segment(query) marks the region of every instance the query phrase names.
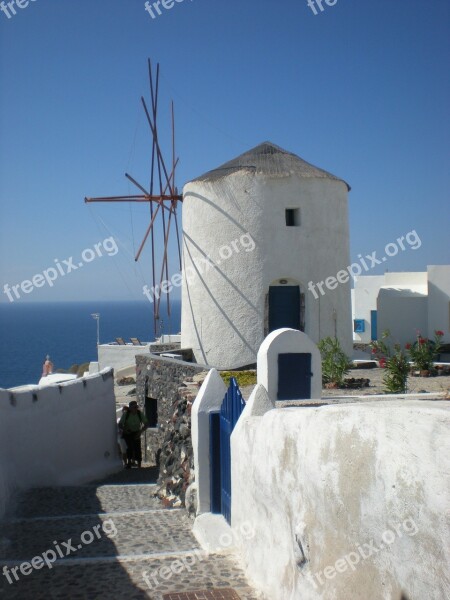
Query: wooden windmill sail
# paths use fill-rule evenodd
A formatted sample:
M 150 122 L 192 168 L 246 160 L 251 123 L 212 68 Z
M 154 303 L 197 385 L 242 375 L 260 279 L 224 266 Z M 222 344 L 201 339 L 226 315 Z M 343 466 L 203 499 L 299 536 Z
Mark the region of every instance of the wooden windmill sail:
M 169 280 L 168 245 L 170 233 L 174 223 L 177 241 L 179 263 L 181 271 L 181 256 L 177 209 L 178 202 L 182 202 L 182 196 L 178 192 L 175 182 L 176 167 L 179 159 L 175 157 L 175 126 L 173 101 L 171 105 L 172 135 L 172 154 L 170 172 L 168 169 L 160 148 L 157 124 L 158 108 L 159 77 L 160 69 L 159 62 L 157 65 L 155 78 L 153 76 L 151 61 L 148 59 L 148 68 L 151 102 L 151 112 L 148 108 L 145 99 L 141 97 L 143 108 L 150 128 L 153 141 L 152 146 L 149 189 L 147 189 L 128 173 L 124 175 L 140 190 L 141 194 L 126 196 L 113 196 L 89 198 L 85 198 L 85 203 L 98 202 L 141 202 L 148 203 L 150 208 L 150 221 L 141 244 L 135 257 L 137 262 L 150 235 L 152 263 L 152 280 L 153 290 L 157 289 L 161 290 L 162 283 Z M 159 269 L 156 264 L 155 249 L 155 227 L 162 226 L 164 245 L 162 263 Z M 157 294 L 157 300 L 153 304 L 154 330 L 156 334 L 160 308 L 161 294 Z M 166 286 L 163 290 L 167 300 L 167 312 L 170 317 L 170 293 Z M 157 280 L 159 276 L 159 287 L 157 287 Z M 162 218 L 157 220 L 158 215 Z

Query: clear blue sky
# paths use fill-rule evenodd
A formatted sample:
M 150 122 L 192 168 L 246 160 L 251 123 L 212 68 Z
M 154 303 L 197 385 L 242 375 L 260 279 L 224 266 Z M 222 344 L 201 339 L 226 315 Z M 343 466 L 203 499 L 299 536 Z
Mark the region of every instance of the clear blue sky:
M 84 196 L 130 193 L 136 191 L 124 176 L 125 170 L 147 183 L 150 134 L 140 104 L 140 95 L 148 95 L 146 58 L 162 64 L 160 134 L 169 141 L 168 103 L 174 98 L 177 124 L 178 186 L 267 139 L 350 182 L 350 224 L 352 257 L 378 250 L 414 228 L 421 237 L 421 249 L 404 251 L 377 270 L 424 270 L 427 264 L 450 263 L 449 140 L 449 74 L 450 4 L 447 0 L 339 0 L 315 16 L 305 0 L 184 0 L 154 19 L 144 10 L 144 0 L 36 0 L 10 18 L 0 12 L 0 302 L 8 302 L 2 286 L 16 284 L 73 255 L 76 263 L 82 251 L 113 234 L 119 243 L 118 255 L 100 259 L 24 297 L 26 301 L 142 298 L 142 284 L 151 280 L 149 251 L 136 266 L 132 257 L 148 223 L 147 208 L 127 205 L 84 205 Z

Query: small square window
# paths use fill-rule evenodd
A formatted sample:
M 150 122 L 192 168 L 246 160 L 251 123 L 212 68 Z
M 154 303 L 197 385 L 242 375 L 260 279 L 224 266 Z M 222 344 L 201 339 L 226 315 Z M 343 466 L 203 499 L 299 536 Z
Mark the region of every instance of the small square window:
M 354 332 L 357 333 L 364 333 L 365 331 L 365 323 L 364 319 L 355 319 L 354 322 Z
M 298 208 L 291 209 L 293 208 L 289 209 L 286 209 L 285 214 L 286 222 L 286 226 L 300 226 L 300 209 Z

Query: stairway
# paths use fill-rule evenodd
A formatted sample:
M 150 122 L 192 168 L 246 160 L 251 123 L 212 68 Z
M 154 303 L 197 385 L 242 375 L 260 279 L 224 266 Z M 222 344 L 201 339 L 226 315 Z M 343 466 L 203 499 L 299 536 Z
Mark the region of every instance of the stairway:
M 81 486 L 33 489 L 21 494 L 16 500 L 14 513 L 0 523 L 0 600 L 81 600 L 144 599 L 165 600 L 191 597 L 189 591 L 212 590 L 206 595 L 196 597 L 220 598 L 237 597 L 243 600 L 255 600 L 261 597 L 250 588 L 236 558 L 222 555 L 205 555 L 191 533 L 192 523 L 183 509 L 165 509 L 153 495 L 155 488 L 155 472 L 150 468 L 124 471 L 102 481 Z M 238 596 L 218 593 L 226 588 L 233 588 Z

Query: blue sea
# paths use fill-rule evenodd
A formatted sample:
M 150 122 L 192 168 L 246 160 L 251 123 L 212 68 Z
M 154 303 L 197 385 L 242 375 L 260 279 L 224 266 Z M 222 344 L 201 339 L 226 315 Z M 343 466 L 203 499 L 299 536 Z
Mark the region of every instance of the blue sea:
M 147 302 L 88 302 L 30 303 L 0 304 L 0 388 L 5 388 L 38 382 L 42 372 L 42 367 L 46 354 L 50 355 L 55 369 L 69 369 L 72 365 L 97 360 L 96 340 L 97 336 L 97 322 L 90 314 L 100 313 L 100 344 L 114 341 L 116 337 L 122 337 L 128 342 L 130 337 L 136 337 L 143 341 L 153 341 L 155 336 L 152 305 Z M 180 332 L 181 309 L 179 301 L 171 301 L 171 319 L 161 305 L 161 319 L 156 334 Z

